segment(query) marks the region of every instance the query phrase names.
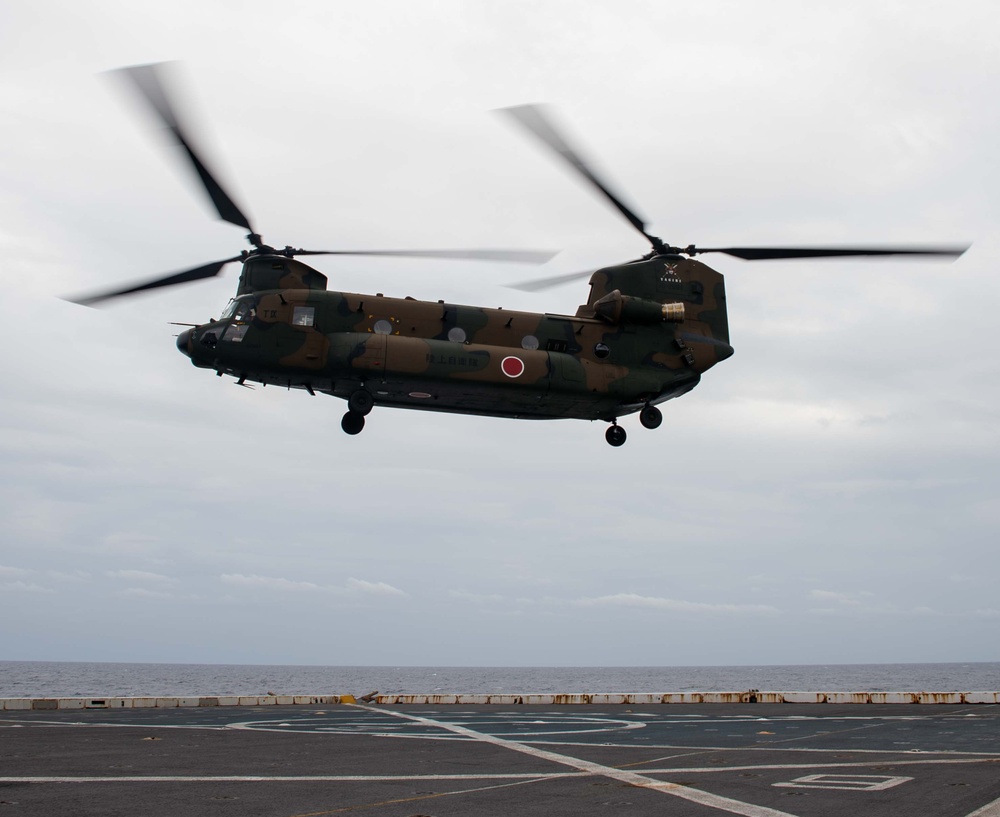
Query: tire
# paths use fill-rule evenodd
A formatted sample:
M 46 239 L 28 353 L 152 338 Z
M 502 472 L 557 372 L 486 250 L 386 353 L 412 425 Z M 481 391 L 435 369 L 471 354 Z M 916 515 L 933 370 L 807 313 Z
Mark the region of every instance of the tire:
M 341 422 L 342 430 L 349 435 L 357 435 L 362 431 L 365 425 L 365 419 L 364 415 L 349 410 L 343 417 Z
M 662 414 L 660 410 L 654 406 L 647 405 L 640 411 L 639 416 L 640 421 L 643 426 L 648 429 L 654 429 L 659 427 L 662 422 Z
M 609 444 L 615 447 L 619 447 L 623 445 L 627 438 L 627 434 L 624 428 L 616 425 L 611 425 L 606 432 L 606 439 Z
M 374 406 L 374 399 L 370 392 L 362 388 L 353 392 L 348 398 L 348 406 L 350 411 L 363 417 L 369 414 Z

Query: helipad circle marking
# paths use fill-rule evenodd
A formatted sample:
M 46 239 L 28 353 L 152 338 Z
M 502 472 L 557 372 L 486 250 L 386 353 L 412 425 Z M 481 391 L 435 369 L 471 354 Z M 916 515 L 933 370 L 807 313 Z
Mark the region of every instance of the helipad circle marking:
M 519 377 L 525 371 L 525 364 L 520 358 L 513 356 L 508 356 L 501 361 L 501 371 L 507 376 L 513 378 Z

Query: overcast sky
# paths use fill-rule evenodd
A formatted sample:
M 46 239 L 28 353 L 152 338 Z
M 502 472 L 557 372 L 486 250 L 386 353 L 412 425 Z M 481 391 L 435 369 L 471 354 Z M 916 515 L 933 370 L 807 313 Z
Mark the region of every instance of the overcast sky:
M 999 661 L 1000 367 L 995 329 L 1000 308 L 999 10 L 995 2 L 457 2 L 136 2 L 12 0 L 0 5 L 0 241 L 4 289 L 0 317 L 0 659 L 346 664 L 651 665 Z M 575 176 L 490 110 L 519 103 L 550 102 L 582 149 L 667 242 L 706 245 L 973 242 L 958 262 L 744 262 L 720 255 L 704 259 L 726 276 L 734 356 L 708 373 L 695 392 L 664 405 L 664 424 L 654 432 L 627 418 L 628 444 L 611 449 L 600 422 L 528 422 L 376 409 L 357 438 L 341 433 L 342 401 L 272 388 L 249 391 L 194 367 L 175 348 L 171 321 L 205 322 L 235 293 L 237 273 L 90 311 L 57 297 L 233 256 L 245 246 L 240 230 L 217 220 L 173 150 L 102 71 L 175 59 L 209 154 L 267 242 L 324 249 L 500 246 L 562 249 L 548 266 L 364 259 L 318 259 L 333 289 L 567 313 L 586 299 L 586 283 L 528 295 L 503 284 L 628 260 L 648 250 L 640 236 Z

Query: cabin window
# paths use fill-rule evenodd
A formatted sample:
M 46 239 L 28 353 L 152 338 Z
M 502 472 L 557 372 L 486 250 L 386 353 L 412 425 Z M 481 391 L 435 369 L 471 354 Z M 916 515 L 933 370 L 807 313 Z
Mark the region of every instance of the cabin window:
M 537 337 L 533 335 L 527 335 L 522 338 L 521 345 L 524 350 L 537 350 L 539 347 L 539 341 Z
M 379 319 L 374 323 L 373 328 L 374 333 L 378 334 L 387 335 L 392 333 L 393 329 L 391 322 L 385 319 Z
M 296 306 L 293 308 L 292 323 L 293 326 L 311 327 L 314 325 L 314 321 L 315 307 Z
M 466 334 L 465 330 L 459 327 L 454 327 L 449 330 L 447 337 L 450 342 L 463 343 L 466 341 Z
M 596 357 L 600 359 L 604 359 L 608 357 L 610 353 L 610 348 L 606 344 L 602 343 L 597 343 L 594 347 L 594 353 Z

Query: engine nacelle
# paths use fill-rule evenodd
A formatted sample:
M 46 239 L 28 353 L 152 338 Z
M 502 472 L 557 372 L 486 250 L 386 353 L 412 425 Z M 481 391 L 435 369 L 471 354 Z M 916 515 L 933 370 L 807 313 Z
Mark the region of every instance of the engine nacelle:
M 610 323 L 656 324 L 662 322 L 681 322 L 685 320 L 685 304 L 680 302 L 665 303 L 624 295 L 619 290 L 615 289 L 595 302 L 592 307 L 597 317 Z

